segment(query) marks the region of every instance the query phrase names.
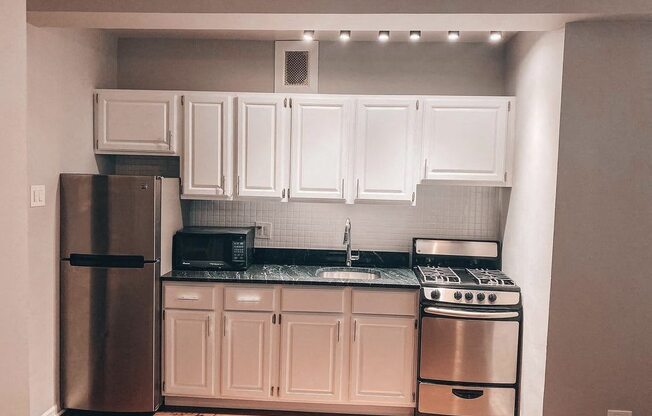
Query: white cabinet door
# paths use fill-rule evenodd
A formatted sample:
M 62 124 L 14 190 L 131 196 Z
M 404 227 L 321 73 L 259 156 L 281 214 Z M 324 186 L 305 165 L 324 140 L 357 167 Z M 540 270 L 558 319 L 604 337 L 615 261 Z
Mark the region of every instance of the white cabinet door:
M 414 318 L 398 317 L 353 316 L 353 339 L 351 361 L 351 368 L 350 401 L 355 402 L 363 402 L 371 404 L 388 404 L 399 405 L 412 403 L 415 380 L 414 372 L 415 366 L 415 340 L 416 334 Z
M 415 188 L 414 174 L 415 134 L 417 109 L 416 108 L 417 99 L 389 98 L 358 99 L 355 151 L 355 172 L 356 180 L 355 199 L 364 200 L 413 201 Z
M 226 95 L 211 93 L 191 93 L 183 96 L 184 124 L 183 179 L 183 197 L 207 197 L 230 196 L 232 192 L 232 177 L 233 143 L 232 130 L 233 126 L 232 115 L 232 98 Z
M 230 312 L 224 312 L 222 354 L 222 382 L 221 395 L 226 398 L 259 399 L 266 399 L 272 397 L 271 369 L 272 363 L 272 336 L 271 325 L 272 313 L 262 312 Z
M 238 103 L 238 126 L 237 177 L 238 196 L 253 197 L 270 197 L 282 199 L 286 191 L 288 159 L 286 155 L 288 130 L 287 126 L 289 113 L 284 106 L 287 102 L 286 98 L 275 95 L 241 95 L 237 97 Z
M 472 184 L 503 185 L 507 183 L 507 168 L 510 143 L 508 139 L 509 132 L 509 117 L 510 97 L 441 97 L 424 100 L 423 111 L 423 155 L 424 179 L 456 182 Z
M 342 329 L 342 315 L 283 313 L 281 327 L 280 391 L 280 400 L 290 400 L 326 402 L 338 402 L 341 397 L 342 357 L 343 350 Z
M 177 310 L 166 310 L 164 325 L 164 394 L 177 396 L 214 397 L 216 392 L 215 383 L 215 342 L 214 325 L 215 321 L 213 312 Z
M 290 185 L 292 198 L 312 198 L 345 200 L 345 180 L 348 170 L 348 158 L 352 137 L 353 101 L 349 98 L 305 98 L 296 96 L 292 98 L 291 157 L 291 174 Z
M 173 155 L 177 154 L 177 131 L 179 104 L 179 96 L 176 92 L 158 91 L 120 90 L 97 90 L 95 98 L 95 147 L 96 153 L 119 154 L 134 154 Z

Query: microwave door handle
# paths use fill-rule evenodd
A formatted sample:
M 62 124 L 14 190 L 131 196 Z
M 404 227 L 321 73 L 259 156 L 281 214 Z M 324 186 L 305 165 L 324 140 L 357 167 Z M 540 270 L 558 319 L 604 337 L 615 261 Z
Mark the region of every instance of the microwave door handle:
M 498 319 L 515 318 L 519 316 L 519 313 L 514 311 L 501 312 L 491 311 L 474 311 L 455 309 L 432 307 L 427 307 L 423 309 L 426 314 L 440 316 L 456 318 L 479 319 Z

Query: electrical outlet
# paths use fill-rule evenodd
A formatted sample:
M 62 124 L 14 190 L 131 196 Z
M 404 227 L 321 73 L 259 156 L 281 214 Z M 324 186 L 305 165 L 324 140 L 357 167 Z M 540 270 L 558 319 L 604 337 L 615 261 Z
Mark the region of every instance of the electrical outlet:
M 271 239 L 272 235 L 272 223 L 268 222 L 255 222 L 255 238 L 260 239 Z
M 616 410 L 608 410 L 607 415 L 608 416 L 632 416 L 632 411 Z
M 36 207 L 45 206 L 45 185 L 32 185 L 30 195 L 30 207 Z

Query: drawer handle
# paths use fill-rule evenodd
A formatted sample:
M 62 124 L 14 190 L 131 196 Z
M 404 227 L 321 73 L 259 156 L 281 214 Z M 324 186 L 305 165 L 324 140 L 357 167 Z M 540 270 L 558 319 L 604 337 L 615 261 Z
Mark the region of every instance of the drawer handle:
M 257 295 L 242 295 L 237 297 L 237 301 L 240 302 L 251 303 L 255 302 L 259 302 L 261 301 L 261 297 Z
M 179 295 L 177 298 L 177 300 L 186 301 L 195 301 L 199 300 L 199 296 L 197 295 Z
M 457 389 L 452 389 L 452 393 L 456 396 L 463 399 L 468 400 L 476 399 L 482 396 L 484 392 L 481 390 L 477 390 Z

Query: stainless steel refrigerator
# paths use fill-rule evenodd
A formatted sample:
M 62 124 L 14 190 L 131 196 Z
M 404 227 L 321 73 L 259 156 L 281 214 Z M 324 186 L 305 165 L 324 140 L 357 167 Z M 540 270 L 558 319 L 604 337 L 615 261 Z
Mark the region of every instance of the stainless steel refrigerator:
M 148 176 L 127 176 L 62 174 L 60 178 L 60 380 L 62 407 L 66 409 L 119 412 L 152 412 L 161 404 L 161 325 L 160 276 L 171 269 L 171 243 L 173 233 L 182 226 L 179 196 L 179 180 Z

